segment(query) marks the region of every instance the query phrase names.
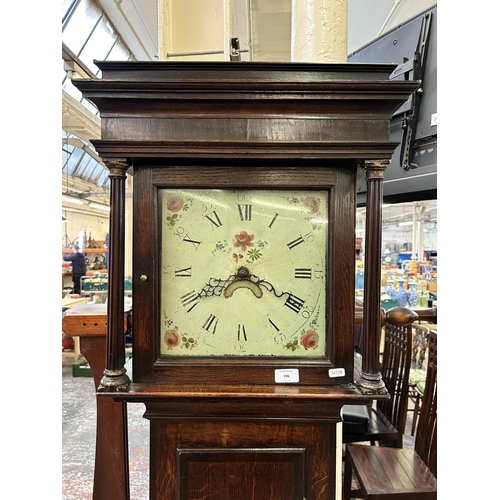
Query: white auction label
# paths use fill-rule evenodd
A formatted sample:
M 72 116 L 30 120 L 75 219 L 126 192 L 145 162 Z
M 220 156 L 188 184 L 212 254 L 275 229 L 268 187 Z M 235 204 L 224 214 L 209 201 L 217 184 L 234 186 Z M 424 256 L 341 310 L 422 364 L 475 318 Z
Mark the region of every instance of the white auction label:
M 332 378 L 345 376 L 345 369 L 343 368 L 332 368 L 334 369 L 329 369 L 329 377 Z
M 280 369 L 275 371 L 275 383 L 299 383 L 299 369 Z

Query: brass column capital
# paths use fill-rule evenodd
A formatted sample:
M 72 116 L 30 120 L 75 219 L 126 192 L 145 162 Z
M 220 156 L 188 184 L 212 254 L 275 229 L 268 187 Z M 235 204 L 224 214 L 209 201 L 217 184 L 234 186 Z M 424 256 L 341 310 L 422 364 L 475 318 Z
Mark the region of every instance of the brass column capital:
M 130 162 L 125 159 L 103 159 L 103 163 L 104 163 L 109 172 L 108 177 L 111 178 L 126 178 L 126 172 L 130 166 Z
M 370 181 L 383 180 L 384 173 L 390 163 L 390 160 L 379 160 L 377 161 L 366 161 L 362 167 L 366 175 L 365 181 L 369 182 Z

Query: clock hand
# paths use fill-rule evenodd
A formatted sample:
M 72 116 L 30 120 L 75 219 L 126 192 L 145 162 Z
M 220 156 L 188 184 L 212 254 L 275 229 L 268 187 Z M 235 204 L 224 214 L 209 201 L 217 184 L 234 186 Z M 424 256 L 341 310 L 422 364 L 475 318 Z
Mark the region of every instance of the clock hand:
M 252 276 L 248 268 L 241 266 L 237 271 L 237 273 L 232 275 L 227 279 L 213 278 L 211 277 L 208 282 L 203 287 L 199 294 L 200 297 L 217 296 L 224 295 L 225 299 L 231 297 L 238 288 L 247 288 L 251 290 L 257 298 L 262 298 L 263 293 L 259 285 L 252 278 Z
M 269 282 L 265 280 L 262 280 L 258 279 L 257 283 L 258 285 L 263 287 L 274 294 L 276 296 L 275 297 L 279 298 L 283 296 L 284 295 L 288 295 L 288 296 L 292 295 L 291 292 L 285 291 L 280 292 L 282 293 L 278 293 L 273 285 Z
M 210 277 L 209 281 L 203 287 L 199 294 L 200 297 L 221 296 L 226 285 L 234 279 L 232 277 L 225 279 L 214 278 Z
M 223 295 L 226 298 L 231 297 L 236 290 L 240 288 L 246 288 L 251 290 L 257 298 L 261 298 L 263 295 L 262 287 L 263 288 L 273 293 L 275 297 L 279 298 L 285 295 L 292 296 L 291 292 L 285 291 L 278 293 L 274 286 L 269 282 L 260 278 L 256 275 L 250 273 L 249 269 L 244 266 L 238 268 L 237 273 L 232 275 L 228 279 L 210 278 L 207 284 L 205 284 L 199 294 L 200 297 L 217 296 Z

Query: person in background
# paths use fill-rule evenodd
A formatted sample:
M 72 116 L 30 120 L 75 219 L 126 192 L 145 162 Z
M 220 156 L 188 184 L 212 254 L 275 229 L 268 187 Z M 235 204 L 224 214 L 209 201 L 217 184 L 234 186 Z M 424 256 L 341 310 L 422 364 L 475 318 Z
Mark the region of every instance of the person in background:
M 63 260 L 72 262 L 72 268 L 74 288 L 74 293 L 80 295 L 81 291 L 80 287 L 81 281 L 81 277 L 85 275 L 87 271 L 86 260 L 85 255 L 80 251 L 82 250 L 76 244 L 73 249 L 73 254 L 69 255 L 63 255 Z

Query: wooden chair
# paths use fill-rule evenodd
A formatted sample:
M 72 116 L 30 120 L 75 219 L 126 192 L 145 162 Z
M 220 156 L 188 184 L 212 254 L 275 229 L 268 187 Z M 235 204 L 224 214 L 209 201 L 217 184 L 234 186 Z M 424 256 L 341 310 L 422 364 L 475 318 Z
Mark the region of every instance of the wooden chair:
M 429 328 L 432 326 L 429 322 L 425 327 L 420 321 L 412 326 L 413 330 L 412 369 L 411 367 L 408 382 L 409 387 L 408 394 L 408 398 L 413 404 L 412 408 L 409 404 L 407 412 L 413 412 L 411 432 L 411 436 L 414 435 L 419 414 L 421 402 L 425 388 L 426 370 L 423 366 L 427 349 L 429 333 Z M 433 309 L 426 311 L 426 321 L 436 323 L 437 319 L 437 310 Z
M 345 456 L 344 487 L 343 500 L 354 498 L 402 500 L 409 499 L 428 500 L 437 499 L 437 335 L 434 331 L 429 334 L 428 353 L 428 362 L 426 382 L 426 389 L 423 397 L 416 434 L 414 450 L 407 449 L 371 446 L 359 444 L 347 444 Z M 352 491 L 352 476 L 353 470 L 359 485 L 359 490 Z
M 353 405 L 345 405 L 342 411 L 343 421 L 343 443 L 364 442 L 376 443 L 386 446 L 402 447 L 406 420 L 408 397 L 408 380 L 411 364 L 412 332 L 412 323 L 417 317 L 411 310 L 399 307 L 388 311 L 387 322 L 385 326 L 385 336 L 381 368 L 381 375 L 391 397 L 386 400 L 377 401 L 374 406 L 364 407 Z M 359 412 L 364 412 L 366 425 L 362 427 L 363 415 Z
M 419 415 L 421 402 L 425 388 L 426 373 L 426 369 L 417 369 L 412 368 L 410 371 L 408 383 L 408 400 L 414 404 L 412 408 L 409 404 L 408 407 L 407 412 L 413 412 L 411 432 L 411 436 L 414 436 Z

